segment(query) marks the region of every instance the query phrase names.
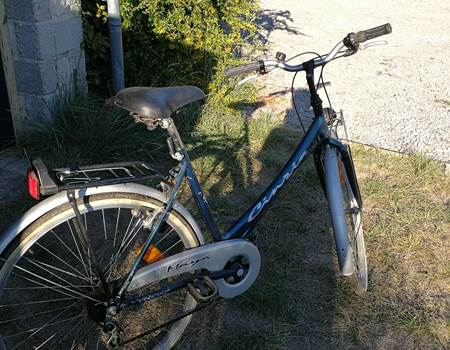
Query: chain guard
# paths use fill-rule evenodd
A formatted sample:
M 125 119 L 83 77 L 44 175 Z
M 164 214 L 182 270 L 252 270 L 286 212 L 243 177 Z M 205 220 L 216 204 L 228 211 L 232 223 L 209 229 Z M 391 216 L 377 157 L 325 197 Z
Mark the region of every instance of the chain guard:
M 204 245 L 196 248 L 190 249 L 157 262 L 153 263 L 138 270 L 132 280 L 127 291 L 131 291 L 149 284 L 182 274 L 189 272 L 195 274 L 195 271 L 205 269 L 210 272 L 219 271 L 226 269 L 227 264 L 237 258 L 245 259 L 247 264 L 245 277 L 239 281 L 231 283 L 222 278 L 214 281 L 218 291 L 218 295 L 223 298 L 231 298 L 243 293 L 254 283 L 259 273 L 261 262 L 260 255 L 257 247 L 248 241 L 243 239 L 233 239 Z

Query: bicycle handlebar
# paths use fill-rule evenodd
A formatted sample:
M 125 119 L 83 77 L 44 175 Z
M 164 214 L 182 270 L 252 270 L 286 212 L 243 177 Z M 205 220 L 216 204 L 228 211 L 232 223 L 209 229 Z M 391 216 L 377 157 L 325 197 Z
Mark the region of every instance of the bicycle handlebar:
M 254 62 L 247 64 L 234 67 L 230 67 L 225 69 L 224 72 L 225 77 L 230 77 L 255 72 L 262 70 L 264 70 L 264 62 L 262 61 L 256 61 L 258 62 Z
M 388 23 L 383 25 L 355 33 L 351 32 L 341 41 L 323 58 L 319 57 L 313 60 L 314 62 L 314 67 L 318 67 L 327 63 L 334 59 L 342 49 L 347 48 L 347 55 L 355 53 L 358 49 L 358 45 L 361 43 L 392 32 L 392 26 Z M 305 70 L 303 64 L 294 65 L 290 65 L 280 60 L 261 60 L 253 63 L 227 68 L 225 70 L 225 77 L 231 77 L 256 72 L 261 73 L 265 73 L 267 68 L 279 68 L 291 72 L 296 72 Z
M 379 26 L 363 31 L 359 31 L 356 33 L 349 33 L 343 41 L 346 46 L 351 49 L 357 49 L 359 44 L 377 37 L 388 34 L 392 32 L 392 28 L 390 24 L 386 22 L 386 24 Z
M 373 39 L 380 36 L 388 34 L 392 32 L 392 28 L 390 24 L 388 23 L 383 25 L 372 28 L 365 31 L 361 31 L 356 33 L 355 35 L 355 39 L 354 39 L 357 44 Z

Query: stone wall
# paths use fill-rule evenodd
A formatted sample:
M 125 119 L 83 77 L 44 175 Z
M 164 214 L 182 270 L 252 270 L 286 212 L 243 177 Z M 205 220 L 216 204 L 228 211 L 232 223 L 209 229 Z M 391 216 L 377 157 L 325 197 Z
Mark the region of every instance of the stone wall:
M 83 91 L 87 89 L 85 69 L 85 60 L 83 51 L 80 46 L 83 37 L 80 13 L 80 0 L 5 0 L 6 11 L 16 83 L 22 123 L 26 124 L 29 119 L 36 120 L 54 118 L 52 111 L 55 102 L 58 96 L 70 94 L 76 91 Z

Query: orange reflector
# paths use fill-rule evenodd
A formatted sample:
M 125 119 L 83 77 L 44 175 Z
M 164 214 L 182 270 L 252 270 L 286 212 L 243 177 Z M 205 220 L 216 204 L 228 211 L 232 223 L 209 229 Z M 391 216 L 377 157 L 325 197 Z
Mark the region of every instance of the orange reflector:
M 38 179 L 35 173 L 32 169 L 28 169 L 27 173 L 28 191 L 31 197 L 35 199 L 35 200 L 39 200 L 40 198 L 40 184 Z
M 147 250 L 143 258 L 144 261 L 149 264 L 152 263 L 156 262 L 165 258 L 165 257 L 159 249 L 153 244 L 151 244 L 149 248 Z M 138 248 L 137 253 L 138 254 L 140 253 L 142 248 Z

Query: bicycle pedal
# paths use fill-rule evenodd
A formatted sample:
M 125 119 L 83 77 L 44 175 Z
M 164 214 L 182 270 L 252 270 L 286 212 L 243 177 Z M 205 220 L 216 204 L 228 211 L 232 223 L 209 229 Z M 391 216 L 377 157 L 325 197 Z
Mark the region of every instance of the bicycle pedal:
M 201 302 L 205 302 L 215 297 L 219 293 L 216 286 L 210 277 L 206 276 L 201 276 L 196 278 L 192 282 L 188 283 L 187 289 L 190 293 L 197 301 Z

